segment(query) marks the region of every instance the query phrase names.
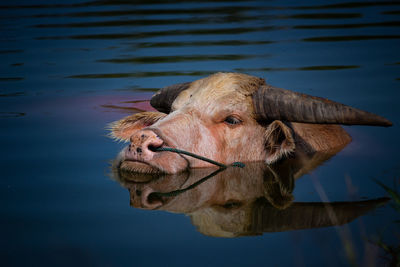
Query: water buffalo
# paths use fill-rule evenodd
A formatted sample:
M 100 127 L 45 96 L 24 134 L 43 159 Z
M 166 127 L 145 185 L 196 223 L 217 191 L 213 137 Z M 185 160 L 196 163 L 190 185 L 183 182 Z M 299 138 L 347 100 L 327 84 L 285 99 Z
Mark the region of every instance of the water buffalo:
M 179 84 L 163 88 L 151 98 L 150 104 L 160 112 L 144 112 L 129 116 L 111 124 L 111 136 L 119 140 L 130 141 L 129 145 L 120 154 L 120 168 L 129 171 L 147 173 L 177 173 L 190 168 L 209 167 L 209 163 L 171 152 L 155 152 L 156 148 L 168 146 L 192 152 L 226 164 L 238 161 L 247 162 L 262 161 L 271 164 L 291 154 L 296 150 L 312 152 L 342 147 L 351 141 L 351 138 L 339 124 L 348 125 L 361 125 L 392 126 L 391 122 L 382 117 L 325 99 L 306 95 L 270 86 L 262 78 L 236 73 L 217 73 L 208 77 L 188 83 Z
M 149 174 L 126 172 L 114 167 L 114 178 L 130 192 L 130 205 L 136 208 L 162 210 L 177 213 L 183 213 L 190 217 L 191 221 L 201 233 L 212 236 L 223 237 L 233 237 L 247 235 L 257 235 L 267 232 L 275 232 L 333 226 L 345 224 L 387 202 L 389 198 L 382 198 L 364 201 L 323 203 L 319 202 L 294 202 L 293 192 L 296 179 L 311 171 L 335 154 L 335 150 L 325 152 L 317 152 L 312 155 L 301 154 L 269 165 L 262 162 L 247 163 L 245 169 L 232 167 L 224 169 L 213 176 L 208 176 L 216 169 L 204 168 L 198 168 L 175 174 Z

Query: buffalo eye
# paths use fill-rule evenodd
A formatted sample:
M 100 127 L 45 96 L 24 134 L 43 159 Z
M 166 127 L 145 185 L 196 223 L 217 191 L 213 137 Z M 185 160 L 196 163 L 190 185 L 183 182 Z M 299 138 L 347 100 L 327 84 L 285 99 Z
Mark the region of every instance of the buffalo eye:
M 225 118 L 224 122 L 227 124 L 232 125 L 236 125 L 242 123 L 242 122 L 243 121 L 238 118 L 233 116 L 229 116 Z

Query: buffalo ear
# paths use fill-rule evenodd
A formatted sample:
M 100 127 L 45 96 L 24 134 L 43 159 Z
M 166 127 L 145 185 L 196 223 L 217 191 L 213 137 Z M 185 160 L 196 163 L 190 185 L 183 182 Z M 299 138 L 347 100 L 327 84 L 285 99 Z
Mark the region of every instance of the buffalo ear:
M 165 117 L 166 115 L 165 113 L 155 112 L 143 112 L 132 115 L 128 116 L 120 120 L 110 123 L 108 128 L 112 132 L 108 135 L 112 138 L 119 141 L 128 141 L 133 133 L 145 127 L 147 127 L 153 124 L 159 120 Z
M 263 178 L 264 196 L 275 208 L 282 209 L 286 209 L 293 203 L 294 197 L 292 193 L 294 188 L 294 176 L 292 164 L 292 160 L 283 160 L 269 166 L 265 169 Z
M 273 206 L 278 209 L 285 209 L 289 207 L 292 203 L 294 199 L 294 197 L 292 193 L 293 189 L 293 182 L 294 178 L 291 172 L 288 177 L 280 177 L 278 173 L 271 169 L 264 173 L 264 181 L 263 185 L 264 191 L 264 196 L 271 204 Z M 291 182 L 288 185 L 287 182 Z M 285 181 L 285 179 L 288 180 L 290 181 Z
M 295 143 L 294 138 L 292 134 L 292 130 L 282 122 L 278 120 L 276 120 L 269 124 L 265 132 L 265 147 L 267 152 L 266 161 L 267 164 L 271 164 L 285 157 L 294 152 L 295 148 Z

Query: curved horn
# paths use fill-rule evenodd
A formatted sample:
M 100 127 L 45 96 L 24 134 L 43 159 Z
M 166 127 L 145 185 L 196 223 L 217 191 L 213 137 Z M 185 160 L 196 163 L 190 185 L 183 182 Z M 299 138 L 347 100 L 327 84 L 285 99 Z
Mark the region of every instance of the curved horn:
M 170 112 L 172 104 L 178 95 L 189 87 L 191 83 L 190 82 L 186 82 L 165 87 L 160 90 L 154 95 L 152 97 L 150 101 L 151 106 L 161 112 L 168 113 Z
M 329 124 L 358 125 L 362 125 L 383 126 L 387 127 L 393 125 L 390 121 L 380 116 L 323 98 L 312 96 L 274 87 L 267 85 L 263 85 L 252 95 L 256 115 L 256 119 L 271 120 L 280 120 L 284 121 L 308 123 Z

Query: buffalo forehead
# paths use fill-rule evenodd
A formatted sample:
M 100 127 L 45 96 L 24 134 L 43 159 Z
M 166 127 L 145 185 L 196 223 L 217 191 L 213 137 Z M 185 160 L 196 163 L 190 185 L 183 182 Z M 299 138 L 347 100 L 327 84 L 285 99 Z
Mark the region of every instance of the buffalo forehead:
M 188 105 L 195 107 L 202 108 L 210 107 L 214 109 L 219 107 L 222 108 L 230 107 L 235 108 L 247 109 L 250 103 L 250 99 L 249 97 L 258 87 L 253 80 L 259 83 L 260 79 L 255 77 L 242 74 L 232 73 L 218 73 L 206 78 L 198 80 L 192 83 L 188 89 L 180 93 L 174 102 L 172 108 L 176 110 Z

